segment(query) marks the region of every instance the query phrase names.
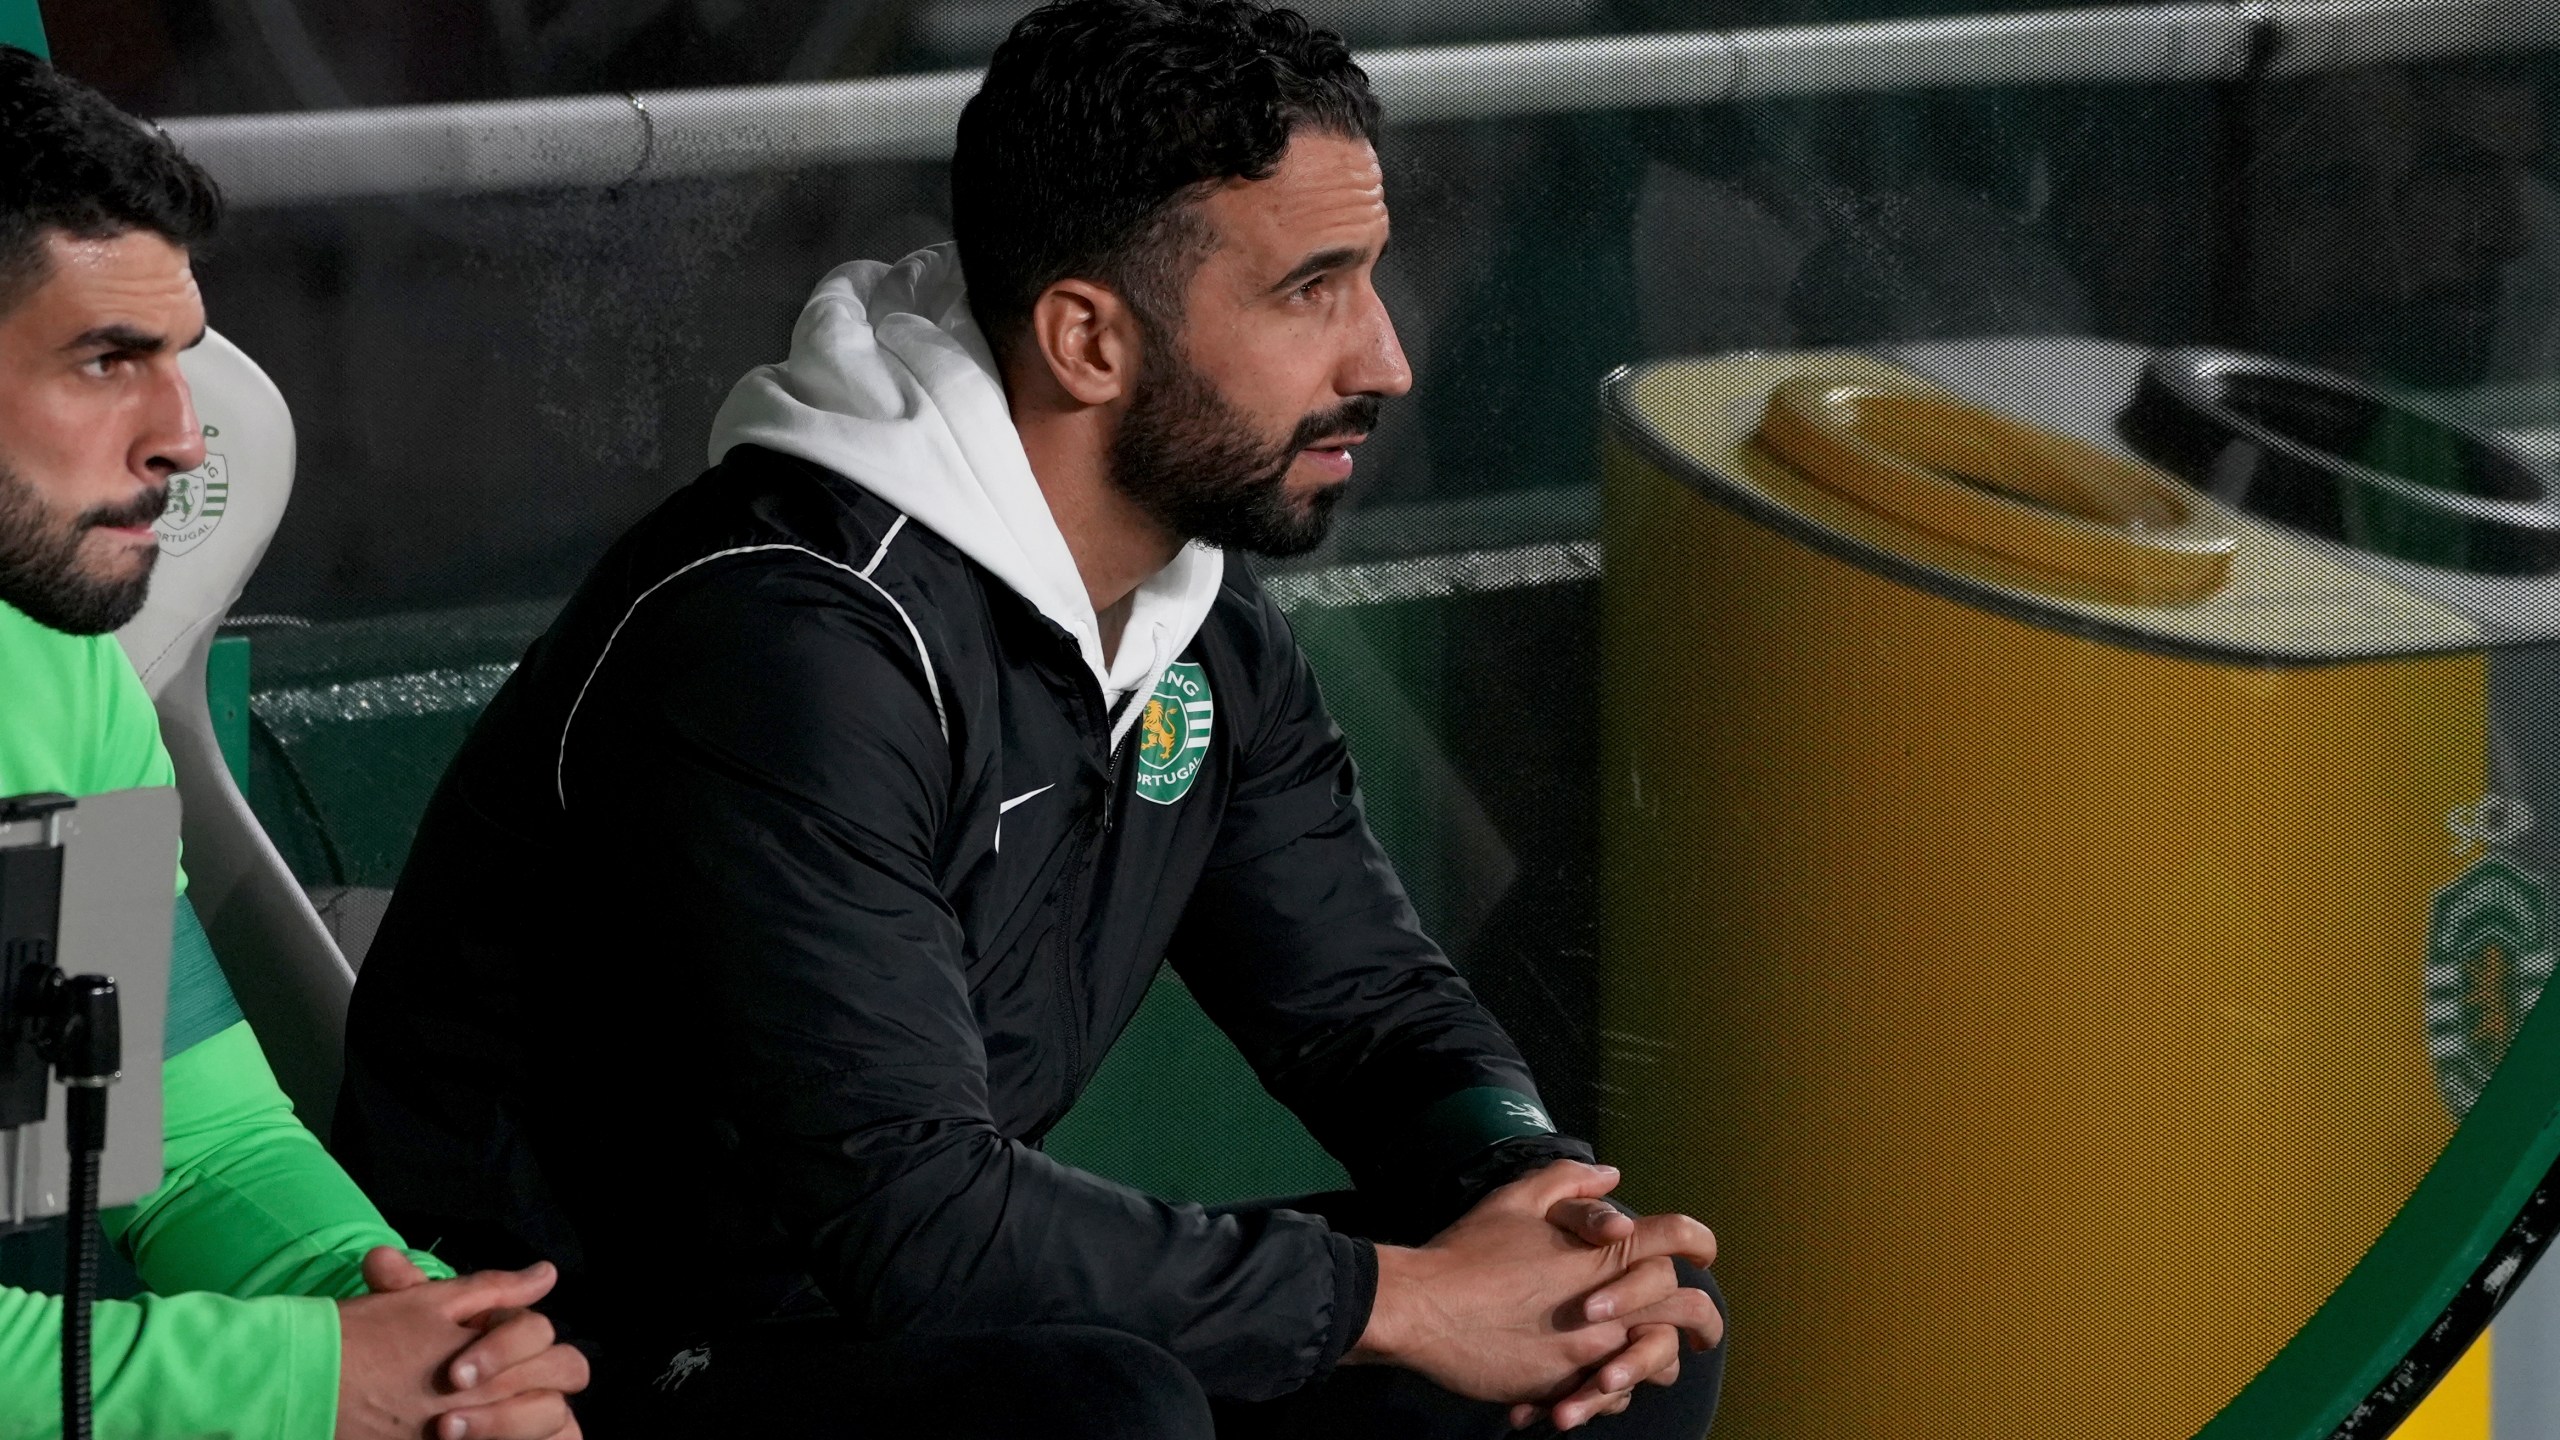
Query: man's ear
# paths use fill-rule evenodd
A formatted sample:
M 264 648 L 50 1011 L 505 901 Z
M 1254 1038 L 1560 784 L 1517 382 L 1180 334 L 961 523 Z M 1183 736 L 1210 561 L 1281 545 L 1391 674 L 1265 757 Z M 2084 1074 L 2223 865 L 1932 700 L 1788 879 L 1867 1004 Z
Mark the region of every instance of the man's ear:
M 1114 291 L 1090 281 L 1070 277 L 1053 283 L 1036 298 L 1029 319 L 1026 349 L 1037 355 L 1057 384 L 1074 400 L 1085 405 L 1106 405 L 1130 395 L 1136 386 L 1141 337 L 1134 313 Z

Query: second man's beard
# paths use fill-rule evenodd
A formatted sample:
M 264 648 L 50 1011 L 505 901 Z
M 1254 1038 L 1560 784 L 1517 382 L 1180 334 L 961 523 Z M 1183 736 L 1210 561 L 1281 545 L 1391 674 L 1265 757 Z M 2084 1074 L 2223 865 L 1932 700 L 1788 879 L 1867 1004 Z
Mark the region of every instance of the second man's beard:
M 165 489 L 126 506 L 90 511 L 68 526 L 56 523 L 35 486 L 0 463 L 0 599 L 48 628 L 74 635 L 105 634 L 119 628 L 138 614 L 146 598 L 156 552 L 149 552 L 130 576 L 106 580 L 86 573 L 81 566 L 82 542 L 93 528 L 150 525 L 164 511 L 167 499 Z
M 1288 494 L 1287 475 L 1301 450 L 1316 441 L 1373 430 L 1382 404 L 1376 396 L 1358 396 L 1323 414 L 1306 417 L 1278 447 L 1260 439 L 1253 427 L 1177 349 L 1165 367 L 1145 371 L 1111 446 L 1110 467 L 1114 484 L 1152 519 L 1183 539 L 1278 559 L 1306 553 L 1324 541 L 1342 488 L 1328 485 L 1297 502 Z

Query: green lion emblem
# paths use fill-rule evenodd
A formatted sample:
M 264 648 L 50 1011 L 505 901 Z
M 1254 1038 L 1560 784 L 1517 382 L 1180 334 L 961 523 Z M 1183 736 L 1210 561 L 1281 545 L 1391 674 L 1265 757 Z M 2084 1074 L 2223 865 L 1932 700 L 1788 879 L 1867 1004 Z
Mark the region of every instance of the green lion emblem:
M 1145 701 L 1139 722 L 1135 790 L 1140 798 L 1160 804 L 1173 804 L 1189 792 L 1208 753 L 1214 718 L 1214 701 L 1204 669 L 1193 662 L 1176 662 L 1164 671 Z

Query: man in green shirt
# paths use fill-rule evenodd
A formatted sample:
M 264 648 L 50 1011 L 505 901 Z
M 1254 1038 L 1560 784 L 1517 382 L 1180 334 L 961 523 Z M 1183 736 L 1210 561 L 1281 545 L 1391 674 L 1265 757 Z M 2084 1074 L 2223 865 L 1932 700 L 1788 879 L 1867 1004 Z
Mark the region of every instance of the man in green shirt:
M 180 874 L 165 1055 L 164 1184 L 136 1205 L 107 1213 L 104 1228 L 152 1293 L 96 1307 L 96 1433 L 119 1440 L 218 1435 L 279 1440 L 557 1440 L 578 1435 L 564 1397 L 584 1387 L 586 1362 L 527 1307 L 550 1289 L 550 1266 L 462 1277 L 402 1243 L 289 1108 L 185 897 Z M 157 552 L 153 531 L 172 477 L 201 465 L 205 447 L 177 356 L 206 326 L 187 250 L 211 230 L 220 206 L 210 181 L 171 146 L 26 52 L 0 46 L 0 796 L 48 790 L 78 795 L 174 782 L 149 697 L 110 633 L 139 611 Z M 38 1440 L 58 1433 L 59 1297 L 0 1286 L 0 1440 Z

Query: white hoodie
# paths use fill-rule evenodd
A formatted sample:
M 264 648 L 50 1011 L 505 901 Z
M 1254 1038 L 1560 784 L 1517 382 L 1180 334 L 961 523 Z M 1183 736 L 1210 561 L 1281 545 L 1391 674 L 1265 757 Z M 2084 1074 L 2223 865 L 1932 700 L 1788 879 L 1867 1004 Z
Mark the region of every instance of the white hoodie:
M 915 252 L 896 264 L 860 260 L 840 267 L 821 280 L 796 323 L 788 359 L 751 370 L 733 389 L 713 421 L 708 455 L 715 466 L 737 444 L 752 443 L 818 464 L 856 482 L 950 542 L 1073 635 L 1113 711 L 1127 693 L 1150 684 L 1186 648 L 1215 601 L 1223 575 L 1222 552 L 1194 541 L 1137 589 L 1116 654 L 1106 664 L 1091 599 L 1020 443 L 991 351 L 968 307 L 957 249 L 948 243 Z M 1133 705 L 1115 723 L 1114 746 L 1138 713 Z

